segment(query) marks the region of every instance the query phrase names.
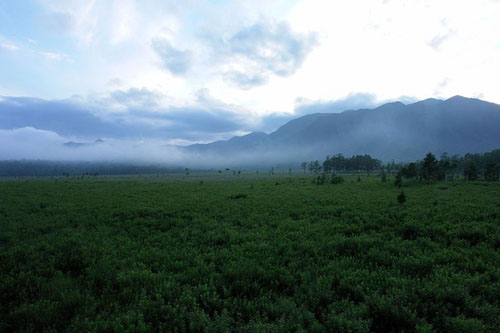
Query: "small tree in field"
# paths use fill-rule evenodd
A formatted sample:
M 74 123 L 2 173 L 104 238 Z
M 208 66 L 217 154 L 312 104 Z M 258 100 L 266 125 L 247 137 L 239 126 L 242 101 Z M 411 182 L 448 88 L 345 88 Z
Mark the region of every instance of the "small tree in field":
M 343 183 L 344 180 L 343 177 L 333 174 L 332 175 L 330 181 L 331 184 L 339 184 Z
M 308 162 L 302 162 L 301 164 L 301 168 L 302 168 L 304 173 L 306 173 L 307 163 Z
M 402 185 L 402 176 L 400 172 L 398 172 L 395 177 L 394 185 L 395 184 L 399 189 Z
M 387 182 L 387 178 L 386 174 L 384 170 L 382 170 L 381 175 L 381 181 L 383 182 Z
M 318 185 L 322 185 L 324 184 L 326 180 L 326 176 L 325 173 L 322 173 L 322 174 L 316 177 L 316 184 Z

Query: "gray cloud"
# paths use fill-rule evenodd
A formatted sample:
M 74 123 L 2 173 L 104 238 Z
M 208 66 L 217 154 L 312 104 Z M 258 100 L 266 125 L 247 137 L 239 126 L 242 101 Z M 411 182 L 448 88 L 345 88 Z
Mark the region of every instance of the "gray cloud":
M 284 77 L 293 75 L 300 67 L 317 42 L 316 33 L 304 34 L 294 32 L 286 22 L 275 23 L 275 22 L 264 21 L 244 28 L 225 38 L 219 38 L 206 32 L 199 35 L 205 43 L 202 47 L 207 47 L 206 52 L 210 54 L 209 60 L 213 66 L 228 65 L 231 69 L 225 69 L 222 75 L 225 80 L 238 88 L 246 90 L 267 83 L 270 76 L 274 75 Z M 193 51 L 177 49 L 167 38 L 156 38 L 151 41 L 151 46 L 161 59 L 163 67 L 175 75 L 185 75 L 192 66 L 195 59 Z
M 294 73 L 298 69 L 316 41 L 315 35 L 300 35 L 293 32 L 287 23 L 282 22 L 278 24 L 262 23 L 253 25 L 241 30 L 230 38 L 228 42 L 231 52 L 240 55 L 256 62 L 263 68 L 280 76 L 288 76 Z
M 268 80 L 266 76 L 261 73 L 259 74 L 247 74 L 237 71 L 229 71 L 224 74 L 224 78 L 230 82 L 235 86 L 241 89 L 246 90 L 250 89 L 256 86 L 264 85 Z
M 193 56 L 191 51 L 187 50 L 181 50 L 174 48 L 168 40 L 162 38 L 158 38 L 153 40 L 151 46 L 160 57 L 162 61 L 164 68 L 168 70 L 175 75 L 182 75 L 186 73 L 191 66 Z
M 231 110 L 231 106 L 209 100 L 206 96 L 198 100 L 205 105 L 195 105 L 188 107 L 178 107 L 160 108 L 157 103 L 158 95 L 145 89 L 131 89 L 127 91 L 113 91 L 108 98 L 90 101 L 84 100 L 45 100 L 32 98 L 14 97 L 3 97 L 0 101 L 0 129 L 9 130 L 18 128 L 31 127 L 36 129 L 50 131 L 66 137 L 84 138 L 90 140 L 101 138 L 126 138 L 130 139 L 145 138 L 152 138 L 164 140 L 178 140 L 201 141 L 217 139 L 224 135 L 229 136 L 234 132 L 244 130 L 247 125 L 241 115 Z M 111 109 L 118 104 L 123 107 L 119 111 Z
M 448 25 L 446 19 L 443 19 L 441 22 L 442 29 L 445 31 L 434 36 L 428 43 L 428 45 L 436 51 L 439 51 L 443 44 L 452 37 L 456 34 L 456 31 L 448 27 Z
M 454 31 L 450 30 L 450 31 L 444 34 L 439 34 L 434 37 L 431 41 L 429 41 L 428 45 L 436 51 L 439 51 L 443 43 L 451 37 L 454 33 Z
M 91 111 L 71 102 L 67 100 L 49 101 L 35 98 L 15 97 L 4 97 L 0 104 L 0 129 L 11 129 L 27 127 L 33 127 L 38 129 L 54 131 L 62 135 L 66 135 L 91 136 L 95 135 L 100 136 L 107 134 L 117 136 L 121 134 L 121 129 L 117 124 L 104 122 Z
M 331 113 L 336 113 L 348 110 L 367 108 L 372 108 L 378 106 L 380 103 L 376 101 L 376 95 L 368 93 L 355 93 L 340 99 L 329 101 L 314 101 L 312 102 L 301 99 L 300 98 L 296 101 L 298 105 L 294 111 L 300 114 L 317 113 L 322 113 L 326 112 Z
M 317 42 L 315 34 L 301 34 L 294 32 L 286 22 L 277 23 L 265 21 L 246 27 L 226 39 L 214 39 L 206 36 L 206 41 L 210 44 L 218 59 L 229 63 L 234 62 L 244 69 L 230 70 L 224 73 L 224 78 L 241 89 L 246 89 L 265 84 L 271 75 L 286 77 L 294 74 L 299 68 Z
M 132 88 L 126 91 L 120 90 L 115 90 L 110 94 L 111 100 L 120 104 L 124 105 L 128 107 L 135 107 L 139 106 L 145 108 L 154 108 L 158 106 L 157 99 L 161 96 L 145 88 L 140 89 L 136 88 Z
M 434 95 L 439 95 L 444 88 L 446 88 L 446 85 L 447 87 L 449 83 L 449 79 L 447 78 L 445 78 L 439 82 L 434 89 Z

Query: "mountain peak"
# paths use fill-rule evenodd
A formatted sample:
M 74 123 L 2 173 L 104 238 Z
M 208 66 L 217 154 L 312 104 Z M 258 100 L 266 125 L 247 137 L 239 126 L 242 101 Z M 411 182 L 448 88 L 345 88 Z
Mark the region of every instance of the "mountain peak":
M 421 105 L 434 105 L 439 103 L 443 101 L 442 100 L 434 98 L 427 98 L 429 99 L 422 100 L 412 104 Z
M 462 101 L 469 100 L 472 98 L 468 98 L 460 95 L 456 95 L 454 96 L 449 98 L 445 101 Z
M 395 101 L 393 102 L 389 102 L 383 105 L 384 106 L 388 105 L 395 106 L 405 106 L 405 104 L 400 101 Z
M 399 109 L 406 106 L 405 104 L 399 101 L 395 101 L 393 102 L 389 102 L 375 108 L 375 110 L 382 110 L 395 109 Z M 353 112 L 358 112 L 356 111 L 355 111 Z

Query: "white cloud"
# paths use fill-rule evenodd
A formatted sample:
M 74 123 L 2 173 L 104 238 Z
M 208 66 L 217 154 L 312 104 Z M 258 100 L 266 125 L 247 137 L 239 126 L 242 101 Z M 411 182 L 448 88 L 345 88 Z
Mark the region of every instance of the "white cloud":
M 14 51 L 14 52 L 19 50 L 20 48 L 16 45 L 12 43 L 6 42 L 0 42 L 0 48 L 6 49 L 6 50 L 10 51 Z
M 58 61 L 69 61 L 71 62 L 72 60 L 70 56 L 64 53 L 50 52 L 45 51 L 41 51 L 38 53 L 48 59 Z

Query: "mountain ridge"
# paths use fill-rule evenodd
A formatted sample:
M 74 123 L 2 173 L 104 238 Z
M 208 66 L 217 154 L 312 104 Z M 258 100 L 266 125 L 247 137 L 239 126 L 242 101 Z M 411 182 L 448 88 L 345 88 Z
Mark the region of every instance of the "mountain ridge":
M 328 154 L 342 153 L 346 155 L 357 154 L 369 154 L 385 160 L 412 160 L 420 157 L 427 151 L 463 154 L 467 152 L 481 152 L 500 148 L 500 105 L 478 99 L 457 95 L 445 100 L 431 98 L 408 104 L 397 101 L 384 104 L 372 109 L 347 110 L 339 113 L 313 113 L 291 120 L 270 133 L 252 132 L 244 136 L 237 136 L 230 139 L 204 144 L 198 144 L 185 147 L 188 151 L 223 155 L 246 154 L 261 154 L 272 155 L 275 151 L 277 157 L 289 154 L 291 159 L 322 158 Z

